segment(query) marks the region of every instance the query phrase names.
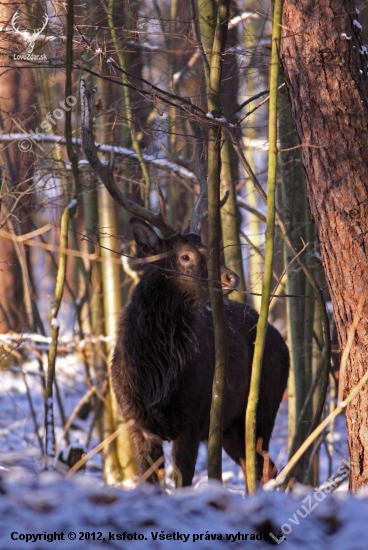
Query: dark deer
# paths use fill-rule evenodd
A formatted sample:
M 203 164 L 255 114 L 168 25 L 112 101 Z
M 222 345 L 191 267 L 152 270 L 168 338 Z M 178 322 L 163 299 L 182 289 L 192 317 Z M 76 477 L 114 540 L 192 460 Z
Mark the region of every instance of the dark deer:
M 215 361 L 212 313 L 209 299 L 206 251 L 199 235 L 205 217 L 206 195 L 206 184 L 203 170 L 198 169 L 196 174 L 202 191 L 193 209 L 188 229 L 180 235 L 166 222 L 164 202 L 160 192 L 160 214 L 154 214 L 126 199 L 115 185 L 109 166 L 103 166 L 98 158 L 91 128 L 91 107 L 93 95 L 82 89 L 84 100 L 83 144 L 88 160 L 115 199 L 125 208 L 136 215 L 130 221 L 139 257 L 152 260 L 144 266 L 143 274 L 120 320 L 111 368 L 112 382 L 117 401 L 126 421 L 130 421 L 132 439 L 140 476 L 163 457 L 162 440 L 173 441 L 173 459 L 176 472 L 176 484 L 190 485 L 193 478 L 199 443 L 208 439 L 212 386 Z M 232 459 L 244 469 L 245 461 L 245 440 L 244 425 L 258 315 L 254 309 L 225 298 L 229 355 L 223 429 L 223 447 Z M 286 387 L 289 367 L 289 356 L 287 346 L 277 330 L 269 324 L 266 339 L 257 417 L 257 439 L 262 438 L 262 450 L 267 452 L 277 412 Z M 238 286 L 238 277 L 224 265 L 220 271 L 223 294 L 228 294 Z M 259 480 L 262 476 L 263 459 L 259 452 L 257 466 Z M 152 483 L 159 479 L 155 470 L 147 477 Z M 162 239 L 146 221 L 160 230 Z

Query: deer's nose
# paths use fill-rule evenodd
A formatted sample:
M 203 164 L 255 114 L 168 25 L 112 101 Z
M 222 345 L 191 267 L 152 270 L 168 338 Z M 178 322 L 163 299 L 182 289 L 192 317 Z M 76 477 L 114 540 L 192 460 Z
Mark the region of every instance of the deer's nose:
M 238 288 L 237 287 L 239 283 L 239 278 L 234 272 L 230 271 L 225 271 L 227 272 L 223 273 L 222 279 L 222 283 L 226 286 L 232 289 Z

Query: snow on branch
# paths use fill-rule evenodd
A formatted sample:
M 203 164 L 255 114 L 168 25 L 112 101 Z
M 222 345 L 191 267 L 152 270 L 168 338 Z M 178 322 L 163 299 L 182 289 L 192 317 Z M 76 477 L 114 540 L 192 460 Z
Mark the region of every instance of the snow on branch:
M 197 182 L 195 175 L 188 170 L 167 159 L 158 158 L 153 155 L 142 154 L 144 161 L 159 169 L 173 173 L 183 179 Z M 5 134 L 0 135 L 0 142 L 19 141 L 17 140 L 27 139 L 34 142 L 42 141 L 44 143 L 51 143 L 66 144 L 64 136 L 39 134 L 15 133 Z M 109 153 L 113 152 L 117 156 L 121 156 L 138 160 L 137 155 L 135 151 L 122 147 L 114 145 L 109 145 L 96 143 L 96 146 L 99 152 Z M 82 145 L 82 140 L 79 138 L 72 138 L 72 144 Z M 79 165 L 88 164 L 88 161 L 83 160 L 79 161 Z M 69 163 L 66 163 L 66 167 L 70 168 Z
M 6 334 L 0 334 L 0 345 L 16 346 L 18 348 L 27 347 L 32 343 L 36 347 L 40 349 L 48 349 L 51 342 L 52 338 L 48 336 L 41 335 L 37 333 L 8 333 Z M 71 348 L 71 352 L 76 348 L 83 349 L 87 343 L 95 344 L 99 341 L 105 342 L 109 342 L 113 341 L 113 338 L 105 335 L 90 335 L 82 339 L 77 339 L 70 336 L 59 336 L 59 342 L 63 345 Z

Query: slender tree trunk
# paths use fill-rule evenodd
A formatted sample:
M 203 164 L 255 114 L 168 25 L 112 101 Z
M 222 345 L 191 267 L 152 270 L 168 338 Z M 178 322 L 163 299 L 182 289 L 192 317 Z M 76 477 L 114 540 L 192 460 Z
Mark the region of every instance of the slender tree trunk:
M 229 197 L 225 205 L 221 210 L 222 232 L 223 248 L 225 264 L 239 276 L 239 281 L 238 292 L 232 294 L 231 299 L 243 303 L 247 303 L 247 296 L 244 291 L 246 290 L 245 284 L 241 244 L 239 232 L 241 219 L 236 199 L 237 192 L 236 185 L 239 179 L 239 159 L 229 139 L 223 143 L 221 151 L 221 195 L 223 196 L 228 189 Z M 237 56 L 232 53 L 225 53 L 223 63 L 223 81 L 221 89 L 221 102 L 225 116 L 235 108 L 237 103 L 239 82 Z M 238 29 L 234 27 L 228 31 L 226 45 L 229 50 L 238 45 Z M 229 122 L 237 122 L 235 118 Z
M 102 289 L 103 293 L 102 298 L 104 317 L 104 324 L 105 334 L 110 338 L 106 346 L 108 354 L 107 364 L 110 365 L 117 329 L 117 325 L 122 308 L 121 285 L 121 267 L 112 261 L 117 257 L 113 250 L 118 250 L 118 239 L 114 236 L 119 234 L 116 204 L 104 186 L 100 185 L 97 190 L 98 210 L 98 215 L 100 234 L 101 254 L 104 259 L 101 267 Z M 135 459 L 131 444 L 129 431 L 127 428 L 114 440 L 107 446 L 104 452 L 104 479 L 110 484 L 131 479 L 136 475 Z M 110 377 L 107 379 L 107 390 L 104 395 L 103 426 L 103 438 L 110 436 L 124 421 L 119 413 L 116 401 L 111 388 Z M 109 142 L 111 138 L 111 121 L 106 116 L 100 119 L 100 123 L 97 129 L 97 140 L 103 143 Z M 112 92 L 110 83 L 105 81 L 99 84 L 99 89 L 104 100 L 110 97 Z M 100 372 L 101 378 L 104 373 Z
M 287 294 L 294 296 L 287 299 L 287 327 L 290 350 L 291 367 L 288 383 L 289 443 L 289 456 L 291 456 L 304 440 L 308 430 L 308 422 L 304 423 L 296 438 L 296 428 L 301 410 L 309 388 L 307 377 L 304 351 L 306 347 L 305 336 L 305 300 L 301 296 L 305 295 L 306 285 L 306 276 L 296 263 L 288 267 L 294 256 L 284 242 L 284 266 L 287 270 Z M 279 125 L 281 153 L 281 200 L 283 219 L 288 226 L 295 250 L 301 250 L 306 239 L 305 232 L 304 214 L 306 207 L 305 183 L 299 153 L 295 148 L 296 142 L 286 90 L 282 89 L 280 93 L 280 106 Z
M 323 351 L 322 351 L 324 339 L 323 330 L 323 325 L 321 309 L 317 305 L 314 309 L 313 331 L 312 348 L 311 350 L 312 354 L 312 375 L 315 376 L 319 368 L 321 360 L 323 360 Z M 326 283 L 322 265 L 318 260 L 315 264 L 313 271 L 316 278 L 321 288 L 325 287 Z M 313 486 L 319 486 L 319 455 L 315 454 L 313 461 L 312 471 L 313 473 Z M 319 383 L 313 396 L 313 414 L 316 411 L 321 393 L 321 386 Z
M 224 254 L 225 264 L 237 274 L 240 280 L 238 288 L 240 292 L 236 292 L 231 295 L 231 299 L 243 303 L 247 303 L 247 295 L 243 292 L 246 290 L 245 286 L 241 245 L 239 233 L 240 227 L 240 217 L 236 200 L 236 181 L 238 174 L 238 158 L 231 145 L 230 141 L 225 141 L 221 150 L 221 160 L 222 164 L 221 177 L 221 193 L 223 197 L 227 190 L 230 192 L 228 200 L 221 210 L 223 248 Z
M 50 314 L 50 326 L 51 342 L 49 347 L 45 394 L 45 444 L 46 466 L 49 467 L 55 454 L 54 412 L 53 401 L 53 388 L 55 380 L 55 371 L 60 324 L 58 319 L 58 315 L 61 304 L 66 278 L 67 256 L 66 252 L 60 252 L 55 285 L 55 292 Z M 68 158 L 71 164 L 71 201 L 65 208 L 61 217 L 60 226 L 60 246 L 62 250 L 68 248 L 68 229 L 70 220 L 75 213 L 78 193 L 78 160 L 72 145 L 72 113 L 70 109 L 65 114 L 65 133 Z M 74 18 L 74 0 L 68 0 L 67 9 L 66 71 L 65 90 L 65 98 L 72 96 L 72 76 L 73 54 L 72 42 Z M 58 404 L 62 403 L 58 397 Z M 58 390 L 55 383 L 56 393 Z
M 131 102 L 130 91 L 128 87 L 124 86 L 122 87 L 126 119 L 130 130 L 130 134 L 132 143 L 132 147 L 136 154 L 145 182 L 145 208 L 150 210 L 150 203 L 151 181 L 148 168 L 143 158 L 133 118 L 133 112 Z M 115 0 L 109 0 L 108 9 L 108 22 L 110 29 L 112 42 L 121 68 L 125 70 L 127 69 L 127 65 L 125 57 L 120 49 L 116 32 L 114 25 L 118 23 L 114 20 L 114 8 Z M 128 82 L 125 73 L 121 73 L 121 79 L 124 85 Z M 128 26 L 130 18 L 127 10 L 126 17 L 125 26 Z
M 116 204 L 104 186 L 99 186 L 98 191 L 98 209 L 101 231 L 108 234 L 101 239 L 102 247 L 101 251 L 104 259 L 102 266 L 102 279 L 105 326 L 105 334 L 110 338 L 107 345 L 108 355 L 108 363 L 110 364 L 115 341 L 118 321 L 121 313 L 122 302 L 121 298 L 120 277 L 121 270 L 120 266 L 112 262 L 116 257 L 113 251 L 117 248 L 117 240 L 113 235 L 118 234 L 116 208 Z M 136 475 L 135 461 L 130 439 L 130 434 L 127 427 L 110 445 L 105 455 L 105 466 L 104 470 L 105 480 L 110 484 L 131 479 Z M 119 413 L 109 380 L 109 391 L 105 396 L 105 403 L 106 407 L 105 414 L 104 437 L 108 437 L 113 429 L 117 429 L 124 421 Z
M 226 320 L 220 281 L 220 251 L 221 229 L 220 204 L 221 138 L 221 127 L 214 124 L 209 128 L 208 161 L 208 257 L 208 278 L 214 282 L 209 286 L 214 329 L 215 345 L 215 369 L 212 390 L 212 399 L 210 415 L 210 424 L 208 444 L 208 477 L 222 480 L 222 462 L 221 457 L 222 445 L 223 418 L 225 403 L 225 393 L 228 356 Z M 226 39 L 229 9 L 229 0 L 219 0 L 216 25 L 211 58 L 208 89 L 208 108 L 214 117 L 220 117 L 220 90 L 222 71 L 222 62 Z
M 272 34 L 272 46 L 269 83 L 270 81 L 269 120 L 269 144 L 267 190 L 268 195 L 267 204 L 264 275 L 262 285 L 262 297 L 260 314 L 257 324 L 257 333 L 255 342 L 249 393 L 245 419 L 245 443 L 246 465 L 246 484 L 249 492 L 254 493 L 256 488 L 257 466 L 256 443 L 256 429 L 257 421 L 256 414 L 260 387 L 263 357 L 266 338 L 268 316 L 272 279 L 275 225 L 275 191 L 277 172 L 277 106 L 278 86 L 279 64 L 280 24 L 282 12 L 282 0 L 276 0 L 273 17 Z
M 306 174 L 307 190 L 311 213 L 318 233 L 326 276 L 332 300 L 341 350 L 344 346 L 359 300 L 368 288 L 367 234 L 368 216 L 368 126 L 367 54 L 362 42 L 361 29 L 353 1 L 331 0 L 285 0 L 282 31 L 281 56 L 298 139 L 301 145 L 302 160 Z M 355 490 L 368 482 L 368 389 L 366 385 L 347 408 L 348 443 L 351 461 L 350 488 Z M 366 358 L 368 350 L 368 307 L 366 304 L 356 332 L 343 381 L 345 395 L 357 384 L 366 370 Z
M 260 251 L 263 250 L 264 228 L 263 224 L 257 216 L 247 211 L 246 216 L 247 223 L 245 232 L 250 241 L 247 241 L 246 254 L 248 258 L 247 274 L 245 283 L 248 290 L 251 294 L 248 298 L 250 304 L 259 312 L 261 305 L 262 277 L 264 260 L 256 250 Z M 255 95 L 259 90 L 257 86 L 261 77 L 262 71 L 257 70 L 257 64 L 262 62 L 254 53 L 249 65 L 252 63 L 252 70 L 247 70 L 246 85 L 246 92 L 249 97 Z M 264 28 L 260 28 L 257 21 L 251 18 L 245 21 L 244 30 L 244 46 L 251 51 L 254 46 L 254 36 L 263 36 Z M 257 210 L 262 210 L 262 201 L 250 178 L 246 176 L 245 187 L 245 199 L 249 206 Z M 248 118 L 248 122 L 243 129 L 243 136 L 249 139 L 257 138 L 260 124 L 259 111 L 255 111 Z M 254 173 L 257 173 L 256 163 L 257 151 L 253 148 L 245 148 L 244 153 L 249 164 Z

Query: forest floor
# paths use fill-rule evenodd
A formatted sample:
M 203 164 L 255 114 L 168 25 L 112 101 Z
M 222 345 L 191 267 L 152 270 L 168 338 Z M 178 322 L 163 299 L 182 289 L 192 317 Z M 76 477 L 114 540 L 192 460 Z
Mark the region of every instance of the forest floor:
M 297 484 L 290 493 L 260 490 L 251 498 L 245 494 L 243 472 L 223 453 L 223 485 L 208 482 L 206 475 L 206 446 L 201 444 L 193 488 L 174 491 L 170 461 L 170 445 L 165 445 L 167 470 L 166 491 L 144 486 L 132 489 L 106 487 L 102 482 L 101 461 L 98 455 L 89 463 L 86 471 L 67 480 L 59 473 L 42 471 L 41 454 L 29 405 L 24 378 L 19 366 L 0 371 L 0 549 L 87 548 L 171 548 L 184 542 L 197 548 L 236 547 L 268 548 L 270 544 L 278 545 L 269 533 L 277 537 L 282 548 L 324 548 L 359 550 L 367 547 L 368 525 L 368 491 L 355 495 L 348 494 L 345 483 L 331 494 L 331 487 L 318 490 Z M 83 367 L 75 355 L 70 354 L 58 359 L 57 374 L 61 396 L 67 418 L 87 391 Z M 334 434 L 334 458 L 330 465 L 324 446 L 320 454 L 320 482 L 337 473 L 343 459 L 347 457 L 344 417 L 338 417 Z M 287 405 L 286 400 L 281 404 L 269 453 L 280 469 L 286 462 Z M 23 367 L 38 426 L 43 426 L 43 402 L 38 363 L 29 360 Z M 92 418 L 77 419 L 72 424 L 71 443 L 85 443 Z M 62 433 L 59 412 L 56 407 L 57 439 L 59 445 Z M 91 445 L 98 444 L 97 438 L 93 435 Z M 284 533 L 287 540 L 280 540 Z

